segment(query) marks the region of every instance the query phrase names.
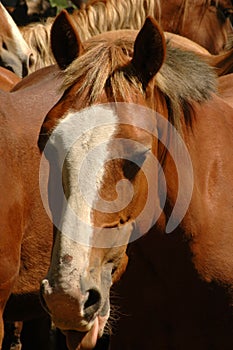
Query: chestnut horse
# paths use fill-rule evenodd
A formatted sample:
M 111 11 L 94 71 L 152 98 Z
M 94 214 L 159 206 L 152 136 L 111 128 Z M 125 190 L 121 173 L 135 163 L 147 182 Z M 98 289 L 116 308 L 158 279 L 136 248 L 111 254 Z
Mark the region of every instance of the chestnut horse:
M 1 227 L 5 227 L 0 237 L 1 254 L 0 275 L 0 296 L 1 316 L 9 294 L 11 296 L 5 309 L 5 321 L 37 319 L 44 316 L 38 297 L 39 284 L 49 265 L 52 242 L 52 227 L 45 212 L 40 199 L 38 177 L 40 157 L 37 147 L 37 140 L 40 128 L 45 115 L 56 103 L 62 95 L 62 82 L 64 73 L 52 66 L 34 73 L 17 84 L 11 93 L 0 91 L 1 108 L 0 113 L 2 129 L 1 136 L 2 147 L 1 164 Z M 79 52 L 81 45 L 77 35 L 68 18 L 63 12 L 55 23 L 53 30 L 53 42 L 62 40 L 63 46 L 53 46 L 54 54 L 60 66 L 64 68 L 70 64 Z M 128 258 L 124 255 L 114 272 L 113 281 L 117 281 L 125 267 Z M 95 321 L 95 326 L 82 342 L 82 346 L 95 338 L 98 327 Z M 106 267 L 103 260 L 103 267 L 108 277 L 113 264 L 117 262 L 115 256 L 112 262 L 110 256 Z M 129 31 L 127 41 L 132 48 L 123 52 L 132 54 L 135 34 Z M 75 332 L 68 332 L 68 342 L 77 341 L 76 336 L 81 337 Z M 90 290 L 90 297 L 86 307 L 98 297 L 98 293 Z M 44 345 L 38 344 L 32 339 L 32 348 L 45 349 Z M 0 341 L 2 340 L 2 322 L 1 324 Z M 124 54 L 121 59 L 128 61 Z M 66 256 L 64 262 L 68 261 L 70 257 Z M 204 85 L 203 90 L 210 88 Z M 68 103 L 65 97 L 64 106 Z M 85 45 L 93 45 L 91 41 Z M 112 62 L 118 66 L 118 61 Z M 109 304 L 106 300 L 106 310 Z M 208 66 L 204 67 L 208 73 Z M 106 40 L 111 42 L 107 35 Z M 134 300 L 131 295 L 129 300 Z M 91 312 L 92 307 L 87 311 Z M 130 171 L 134 171 L 132 167 Z
M 16 73 L 19 77 L 23 77 L 27 75 L 30 67 L 33 63 L 33 54 L 29 48 L 26 42 L 23 38 L 16 24 L 10 15 L 0 1 L 0 19 L 1 23 L 0 30 L 0 65 L 9 69 Z
M 51 66 L 34 73 L 26 77 L 14 87 L 14 91 L 10 92 L 0 91 L 0 116 L 1 134 L 0 141 L 1 145 L 0 188 L 1 193 L 0 200 L 0 221 L 2 229 L 0 237 L 1 260 L 0 265 L 0 345 L 3 338 L 3 312 L 5 308 L 4 318 L 6 322 L 39 320 L 40 318 L 44 320 L 48 318 L 41 306 L 39 298 L 40 281 L 46 273 L 49 263 L 52 244 L 52 225 L 43 207 L 40 197 L 38 177 L 40 157 L 37 142 L 41 124 L 46 114 L 62 95 L 62 91 L 57 91 L 56 87 L 61 84 L 61 76 L 57 67 Z M 42 341 L 42 336 L 35 339 L 31 333 L 31 349 L 48 349 Z M 47 342 L 48 344 L 49 330 L 47 326 Z M 42 331 L 38 328 L 38 332 Z
M 219 54 L 224 48 L 228 41 L 228 37 L 232 32 L 231 22 L 229 18 L 232 15 L 233 9 L 231 0 L 198 0 L 194 1 L 190 0 L 172 0 L 168 1 L 152 0 L 120 0 L 92 0 L 80 10 L 75 10 L 72 15 L 78 28 L 82 40 L 85 40 L 94 35 L 107 31 L 119 29 L 139 29 L 148 15 L 152 16 L 159 21 L 164 31 L 175 33 L 188 38 L 204 47 L 212 54 Z
M 39 141 L 40 150 L 44 149 L 40 171 L 50 163 L 48 186 L 49 198 L 46 197 L 47 186 L 40 180 L 42 200 L 54 224 L 55 241 L 49 271 L 41 286 L 42 299 L 55 324 L 65 333 L 69 350 L 92 349 L 103 333 L 110 314 L 110 288 L 121 276 L 127 265 L 126 247 L 128 247 L 129 264 L 116 290 L 123 313 L 112 339 L 111 349 L 202 349 L 233 349 L 232 331 L 233 327 L 232 296 L 233 286 L 233 236 L 232 181 L 233 165 L 232 158 L 233 108 L 217 94 L 217 80 L 211 68 L 196 55 L 166 45 L 163 32 L 155 20 L 148 17 L 140 31 L 125 31 L 107 32 L 82 43 L 77 32 L 64 10 L 57 18 L 52 28 L 51 38 L 53 54 L 64 73 L 64 79 L 61 88 L 65 92 L 57 104 L 49 111 L 42 125 Z

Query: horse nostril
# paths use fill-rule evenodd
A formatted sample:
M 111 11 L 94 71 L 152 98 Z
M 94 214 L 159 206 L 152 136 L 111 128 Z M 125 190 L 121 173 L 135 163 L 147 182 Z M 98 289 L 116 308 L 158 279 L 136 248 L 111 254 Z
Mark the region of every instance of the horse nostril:
M 87 291 L 88 295 L 88 299 L 86 301 L 84 305 L 84 309 L 86 309 L 91 306 L 98 304 L 100 304 L 100 294 L 97 290 L 93 289 L 91 289 Z
M 97 289 L 91 289 L 87 291 L 88 295 L 88 297 L 84 305 L 84 308 L 85 318 L 90 320 L 94 315 L 95 312 L 99 309 L 101 302 L 101 296 Z
M 22 71 L 22 77 L 24 77 L 28 75 L 28 66 L 27 62 L 23 62 Z

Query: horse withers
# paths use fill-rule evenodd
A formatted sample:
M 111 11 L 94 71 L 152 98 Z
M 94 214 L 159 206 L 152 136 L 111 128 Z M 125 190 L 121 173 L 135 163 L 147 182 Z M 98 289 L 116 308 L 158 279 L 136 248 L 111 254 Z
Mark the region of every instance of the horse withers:
M 82 43 L 67 14 L 64 10 L 57 18 L 52 28 L 52 49 L 59 66 L 64 71 L 63 96 L 47 115 L 42 126 L 38 145 L 44 152 L 40 169 L 50 161 L 49 188 L 49 199 L 42 198 L 53 221 L 55 234 L 52 259 L 47 277 L 43 280 L 41 290 L 43 302 L 54 322 L 66 335 L 69 349 L 92 349 L 104 331 L 110 314 L 110 289 L 121 276 L 127 265 L 126 246 L 129 248 L 129 264 L 119 288 L 119 303 L 125 307 L 126 316 L 122 317 L 111 345 L 112 349 L 134 349 L 162 347 L 166 349 L 231 349 L 233 345 L 232 332 L 233 323 L 232 304 L 233 269 L 232 249 L 233 245 L 232 226 L 232 161 L 230 161 L 232 145 L 233 113 L 232 107 L 217 95 L 217 79 L 212 69 L 195 54 L 166 46 L 162 30 L 152 18 L 148 17 L 140 31 L 120 31 L 105 33 Z M 45 194 L 42 180 L 41 193 Z

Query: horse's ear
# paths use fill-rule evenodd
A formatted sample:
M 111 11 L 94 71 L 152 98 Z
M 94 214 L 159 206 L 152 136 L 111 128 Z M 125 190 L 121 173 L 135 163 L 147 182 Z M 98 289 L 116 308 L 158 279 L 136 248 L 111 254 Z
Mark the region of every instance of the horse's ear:
M 146 86 L 150 80 L 154 77 L 161 67 L 164 61 L 166 49 L 165 37 L 158 23 L 151 17 L 147 17 L 143 26 L 139 32 L 136 38 L 134 45 L 134 52 L 133 56 L 132 63 L 138 75 L 144 86 Z
M 73 24 L 72 20 L 66 10 L 62 10 L 55 20 L 52 26 L 51 31 L 51 45 L 52 51 L 57 63 L 61 69 L 65 69 L 70 63 L 80 55 L 83 49 L 78 33 Z

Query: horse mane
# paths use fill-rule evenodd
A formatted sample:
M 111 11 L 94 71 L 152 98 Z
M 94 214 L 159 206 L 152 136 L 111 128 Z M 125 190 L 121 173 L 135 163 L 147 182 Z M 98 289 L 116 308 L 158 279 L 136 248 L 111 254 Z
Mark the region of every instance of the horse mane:
M 55 63 L 55 60 L 51 50 L 50 43 L 50 37 L 51 27 L 54 19 L 50 18 L 44 23 L 31 23 L 23 27 L 19 27 L 24 39 L 27 43 L 31 50 L 32 50 L 35 61 L 31 68 L 31 72 Z
M 82 82 L 80 88 L 76 91 L 77 97 L 82 95 L 82 100 L 85 99 L 87 105 L 95 103 L 104 89 L 108 95 L 109 92 L 115 101 L 122 101 L 133 102 L 133 91 L 145 94 L 142 84 L 135 73 L 134 67 L 130 63 L 133 53 L 134 42 L 137 32 L 131 31 L 118 32 L 118 38 L 114 40 L 96 39 L 94 38 L 86 42 L 84 52 L 82 56 L 72 62 L 66 69 L 62 89 L 67 89 L 73 86 L 78 80 Z M 179 125 L 181 111 L 186 111 L 187 106 L 194 101 L 202 102 L 210 98 L 212 92 L 216 92 L 216 76 L 213 68 L 192 52 L 184 51 L 170 46 L 168 41 L 167 46 L 166 60 L 162 67 L 149 86 L 154 90 L 159 89 L 166 99 L 171 111 L 173 111 L 172 121 L 175 126 Z M 124 32 L 128 32 L 125 37 Z M 129 33 L 133 34 L 129 38 Z M 136 87 L 135 91 L 132 87 Z
M 91 0 L 80 10 L 75 10 L 72 16 L 75 24 L 79 31 L 81 40 L 84 41 L 95 35 L 108 31 L 112 31 L 118 29 L 135 29 L 137 30 L 141 28 L 147 16 L 153 16 L 160 24 L 161 22 L 162 8 L 160 0 Z M 178 15 L 181 27 L 188 18 L 188 9 L 193 8 L 193 0 L 181 0 L 180 9 Z M 211 4 L 211 0 L 199 0 L 203 10 L 203 16 L 206 9 Z M 202 16 L 200 16 L 200 23 L 202 19 Z M 216 0 L 216 5 L 218 4 L 218 0 Z
M 82 41 L 84 41 L 95 35 L 108 31 L 119 29 L 140 29 L 142 26 L 147 16 L 152 16 L 160 23 L 161 11 L 161 4 L 160 0 L 92 0 L 80 10 L 76 10 L 72 15 L 74 20 L 74 23 L 77 27 Z

